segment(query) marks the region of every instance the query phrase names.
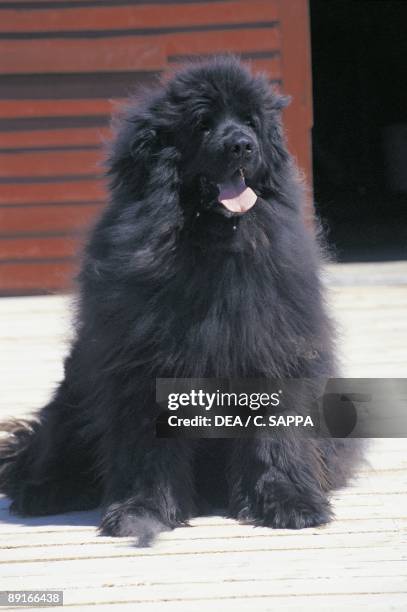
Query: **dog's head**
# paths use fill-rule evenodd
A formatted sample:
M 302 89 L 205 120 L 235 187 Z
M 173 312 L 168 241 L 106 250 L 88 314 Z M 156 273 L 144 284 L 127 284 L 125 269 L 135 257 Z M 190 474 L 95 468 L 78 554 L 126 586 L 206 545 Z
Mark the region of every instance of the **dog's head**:
M 272 88 L 264 75 L 254 75 L 232 55 L 193 64 L 181 70 L 159 89 L 133 108 L 122 121 L 111 159 L 111 171 L 114 189 L 125 190 L 126 199 L 151 197 L 159 191 L 162 204 L 175 201 L 178 193 L 178 204 L 182 204 L 182 194 L 200 190 L 210 194 L 232 211 L 242 213 L 251 207 L 257 195 L 267 198 L 278 192 L 283 174 L 282 169 L 289 159 L 285 146 L 280 117 L 282 109 L 289 99 L 280 95 Z M 195 202 L 198 197 L 189 197 Z
M 237 212 L 244 212 L 252 200 L 245 184 L 261 195 L 267 185 L 267 174 L 278 173 L 278 166 L 286 156 L 280 124 L 280 111 L 287 102 L 286 98 L 273 91 L 264 76 L 255 76 L 233 57 L 215 59 L 209 63 L 192 67 L 179 74 L 169 85 L 168 92 L 171 102 L 177 110 L 174 134 L 174 140 L 181 153 L 180 167 L 182 181 L 188 183 L 199 177 L 217 186 L 220 200 Z

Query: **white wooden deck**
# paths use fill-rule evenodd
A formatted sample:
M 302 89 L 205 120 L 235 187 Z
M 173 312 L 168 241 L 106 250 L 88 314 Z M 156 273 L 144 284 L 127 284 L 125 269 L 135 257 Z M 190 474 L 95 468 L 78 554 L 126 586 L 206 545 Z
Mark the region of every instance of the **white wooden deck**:
M 149 549 L 131 548 L 130 541 L 98 537 L 96 532 L 97 512 L 69 514 L 38 519 L 25 520 L 9 516 L 7 499 L 0 500 L 0 590 L 64 589 L 65 604 L 81 611 L 94 610 L 97 605 L 103 610 L 130 609 L 158 612 L 188 612 L 224 609 L 233 611 L 320 610 L 359 610 L 366 606 L 375 610 L 407 610 L 407 440 L 373 440 L 369 454 L 369 461 L 351 487 L 334 496 L 336 520 L 327 527 L 297 532 L 251 528 L 219 517 L 201 518 L 193 521 L 193 526 L 162 535 L 154 547 Z M 331 307 L 342 328 L 341 347 L 344 375 L 371 377 L 407 377 L 407 263 L 394 264 L 346 265 L 331 267 L 328 273 Z M 61 362 L 69 335 L 68 298 L 54 297 L 0 299 L 0 413 L 2 417 L 26 414 L 46 401 L 54 384 L 61 376 Z

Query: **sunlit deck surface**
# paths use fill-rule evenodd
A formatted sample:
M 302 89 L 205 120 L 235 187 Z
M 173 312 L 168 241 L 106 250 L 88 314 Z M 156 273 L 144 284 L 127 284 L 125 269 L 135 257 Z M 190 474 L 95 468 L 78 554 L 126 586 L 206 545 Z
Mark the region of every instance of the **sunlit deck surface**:
M 229 610 L 233 611 L 318 610 L 407 610 L 407 442 L 401 439 L 372 440 L 367 462 L 352 486 L 333 495 L 336 521 L 323 528 L 293 531 L 253 528 L 219 517 L 203 517 L 192 521 L 192 527 L 163 534 L 151 549 L 135 548 L 128 539 L 118 540 L 97 536 L 98 512 L 76 513 L 28 520 L 8 515 L 8 500 L 0 498 L 0 590 L 63 589 L 65 604 L 82 611 L 120 609 L 181 612 Z M 407 377 L 407 261 L 386 264 L 345 264 L 328 267 L 326 277 L 329 288 L 329 303 L 341 329 L 340 347 L 343 375 L 351 377 Z M 69 298 L 60 296 L 5 298 L 0 300 L 0 416 L 5 417 L 27 414 L 47 400 L 53 387 L 62 376 L 62 361 L 69 337 Z

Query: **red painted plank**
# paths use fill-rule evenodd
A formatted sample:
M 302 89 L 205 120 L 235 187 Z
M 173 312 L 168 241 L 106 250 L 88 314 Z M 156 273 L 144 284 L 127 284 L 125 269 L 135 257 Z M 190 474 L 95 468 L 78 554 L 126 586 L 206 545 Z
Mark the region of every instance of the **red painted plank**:
M 106 189 L 102 180 L 96 181 L 79 181 L 51 183 L 26 183 L 2 184 L 0 190 L 0 205 L 9 206 L 24 204 L 76 202 L 100 202 L 106 200 Z
M 0 230 L 3 235 L 11 234 L 43 232 L 55 232 L 80 231 L 87 228 L 94 220 L 102 207 L 97 204 L 90 204 L 88 205 L 73 205 L 18 207 L 6 207 L 0 208 Z
M 2 40 L 2 48 L 0 58 L 0 72 L 4 74 L 92 72 L 101 71 L 108 72 L 116 70 L 125 71 L 157 70 L 165 66 L 166 61 L 162 41 L 156 37 L 111 37 L 91 39 L 42 39 L 22 40 L 6 39 Z
M 220 53 L 226 50 L 234 52 L 253 51 L 267 51 L 279 48 L 278 28 L 263 28 L 253 29 L 247 28 L 236 30 L 226 30 L 170 34 L 154 36 L 111 37 L 92 39 L 67 39 L 3 40 L 0 61 L 0 71 L 5 74 L 86 72 L 108 71 L 159 70 L 167 66 L 167 55 Z
M 75 116 L 109 116 L 117 108 L 121 106 L 123 100 L 88 99 L 58 100 L 41 100 L 31 99 L 17 100 L 11 99 L 9 100 L 0 100 L 0 118 L 10 119 L 23 117 L 32 118 L 36 117 Z
M 82 8 L 73 8 L 37 10 L 27 10 L 23 12 L 14 10 L 3 10 L 1 14 L 0 32 L 36 32 L 83 31 L 169 27 L 218 24 L 246 23 L 277 20 L 277 3 L 272 0 L 252 0 L 249 2 L 245 1 L 227 2 L 204 2 L 191 4 L 143 5 L 120 6 L 110 7 L 89 6 Z
M 0 132 L 0 148 L 9 149 L 38 147 L 73 146 L 99 146 L 109 138 L 110 132 L 109 128 L 68 128 L 66 129 L 44 130 L 21 131 L 11 132 Z
M 277 80 L 282 78 L 281 65 L 281 60 L 279 56 L 271 58 L 265 58 L 249 60 L 245 62 L 251 67 L 254 72 L 265 72 L 271 80 L 272 79 Z
M 28 293 L 42 293 L 66 291 L 73 286 L 72 278 L 77 270 L 77 264 L 71 261 L 55 262 L 23 262 L 0 264 L 0 293 L 4 295 Z
M 50 152 L 12 153 L 0 154 L 0 177 L 28 177 L 32 176 L 39 177 L 100 174 L 103 172 L 102 163 L 103 156 L 100 151 L 77 151 Z
M 171 35 L 166 35 L 166 50 L 168 55 L 187 54 L 207 54 L 222 53 L 226 51 L 239 53 L 242 52 L 257 52 L 274 50 L 278 50 L 279 46 L 279 32 L 278 28 L 272 28 L 268 27 L 255 29 L 245 28 L 229 31 L 225 30 L 195 33 Z
M 25 259 L 36 258 L 47 259 L 73 257 L 79 252 L 81 241 L 78 237 L 44 237 L 4 238 L 0 238 L 0 261 L 15 259 Z

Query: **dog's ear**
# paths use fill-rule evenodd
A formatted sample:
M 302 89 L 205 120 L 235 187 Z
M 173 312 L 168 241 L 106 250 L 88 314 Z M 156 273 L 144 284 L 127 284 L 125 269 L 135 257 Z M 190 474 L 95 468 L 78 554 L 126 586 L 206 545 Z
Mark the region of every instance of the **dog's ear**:
M 291 101 L 291 97 L 279 93 L 272 89 L 272 95 L 268 102 L 268 110 L 265 128 L 262 135 L 263 139 L 264 158 L 260 175 L 258 180 L 260 192 L 265 199 L 275 198 L 293 208 L 301 198 L 292 196 L 293 185 L 298 185 L 299 192 L 301 187 L 297 178 L 298 173 L 293 159 L 288 150 L 281 112 Z
M 135 200 L 143 197 L 143 193 L 149 193 L 159 184 L 160 168 L 163 181 L 171 176 L 178 176 L 178 155 L 171 136 L 171 130 L 165 121 L 165 100 L 160 100 L 160 105 L 153 100 L 148 104 L 142 103 L 135 106 L 131 101 L 129 107 L 113 121 L 113 128 L 114 136 L 111 142 L 107 162 L 107 172 L 110 178 L 110 185 L 112 190 L 123 187 L 127 194 L 133 192 Z
M 158 188 L 159 179 L 162 174 L 162 189 L 167 188 L 168 184 L 164 186 L 164 180 L 170 176 L 178 176 L 178 158 L 174 151 L 172 155 L 168 153 L 168 146 L 161 136 L 161 130 L 154 125 L 153 117 L 144 112 L 136 112 L 131 115 L 123 116 L 117 119 L 114 124 L 114 136 L 110 144 L 107 160 L 107 172 L 111 192 L 114 199 L 119 200 L 130 197 L 134 203 L 148 195 Z M 169 160 L 174 162 L 169 173 Z M 160 175 L 160 165 L 163 169 Z
M 129 140 L 128 144 L 129 152 L 134 161 L 138 162 L 145 159 L 146 155 L 151 154 L 158 141 L 157 130 L 148 124 L 144 126 L 138 125 L 136 122 L 135 128 Z
M 126 209 L 127 220 L 131 219 L 134 224 L 133 238 L 139 236 L 138 241 L 140 247 L 146 242 L 153 242 L 170 233 L 182 224 L 182 213 L 179 203 L 179 175 L 180 153 L 170 139 L 163 138 L 163 134 L 169 131 L 166 126 L 160 125 L 160 116 L 156 116 L 151 108 L 144 107 L 127 116 L 120 118 L 116 130 L 116 138 L 113 139 L 108 160 L 108 174 L 110 182 L 111 201 L 122 209 Z M 143 229 L 148 218 L 149 231 L 142 235 Z
M 107 172 L 111 179 L 113 188 L 119 182 L 124 180 L 129 181 L 131 185 L 138 177 L 145 176 L 148 164 L 158 144 L 158 139 L 157 132 L 153 127 L 151 119 L 144 114 L 135 112 L 128 109 L 113 119 L 112 126 L 113 137 L 109 145 L 107 160 Z
M 183 215 L 179 200 L 179 153 L 175 146 L 161 138 L 163 130 L 159 123 L 159 117 L 154 114 L 150 106 L 134 110 L 133 115 L 120 118 L 117 125 L 116 136 L 112 142 L 107 165 L 109 181 L 111 207 L 117 210 L 117 221 L 114 234 L 110 238 L 115 252 L 123 263 L 120 273 L 134 282 L 140 273 L 143 279 L 159 276 L 167 265 L 174 251 L 179 229 L 183 223 Z
M 292 99 L 292 97 L 288 95 L 284 95 L 275 93 L 275 99 L 274 104 L 273 106 L 275 110 L 280 111 L 286 107 L 291 103 Z

